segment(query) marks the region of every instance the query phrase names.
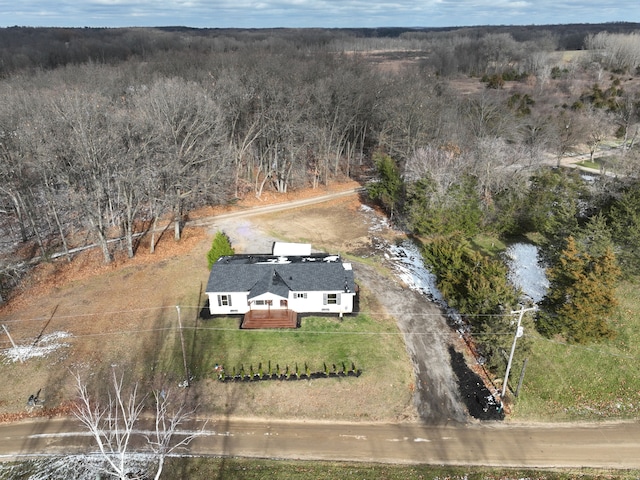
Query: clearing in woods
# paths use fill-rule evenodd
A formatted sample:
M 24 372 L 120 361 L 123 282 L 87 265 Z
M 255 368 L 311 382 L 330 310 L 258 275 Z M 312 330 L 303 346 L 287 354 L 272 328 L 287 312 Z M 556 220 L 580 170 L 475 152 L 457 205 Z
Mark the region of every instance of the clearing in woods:
M 59 260 L 37 266 L 16 295 L 0 309 L 0 323 L 6 325 L 16 343 L 25 346 L 24 361 L 4 357 L 0 369 L 4 381 L 0 397 L 0 411 L 8 421 L 25 415 L 26 399 L 40 389 L 45 408 L 32 414 L 66 413 L 75 395 L 71 371 L 83 372 L 91 387 L 97 389 L 113 368 L 125 372 L 127 379 L 140 382 L 146 389 L 170 388 L 187 396 L 203 415 L 261 416 L 286 418 L 385 421 L 411 421 L 429 415 L 465 420 L 453 386 L 430 391 L 437 405 L 448 397 L 447 411 L 414 406 L 415 391 L 436 386 L 414 384 L 414 369 L 408 356 L 416 357 L 415 348 L 407 347 L 392 315 L 395 305 L 385 305 L 385 301 L 399 302 L 415 295 L 399 284 L 387 283 L 373 264 L 382 261 L 370 233 L 371 219 L 363 210 L 357 194 L 320 204 L 258 216 L 212 221 L 208 227 L 186 227 L 182 240 L 176 243 L 168 229 L 161 238 L 154 254 L 150 254 L 144 238 L 133 260 L 119 256 L 111 265 L 104 265 L 98 248 L 79 254 L 70 262 Z M 222 327 L 219 319 L 209 320 L 200 318 L 208 272 L 205 257 L 214 233 L 221 228 L 231 237 L 236 252 L 268 252 L 274 239 L 312 243 L 315 249 L 344 254 L 355 263 L 356 277 L 361 276 L 363 310 L 368 311 L 378 333 L 356 341 L 386 353 L 388 360 L 381 359 L 373 371 L 363 364 L 364 374 L 358 378 L 301 382 L 261 382 L 257 384 L 219 383 L 215 378 L 214 361 L 224 361 L 223 355 L 204 341 L 237 332 L 237 321 L 231 319 Z M 178 332 L 178 312 L 181 316 L 189 364 L 201 367 L 191 387 L 180 391 L 176 385 L 185 378 Z M 315 190 L 240 203 L 235 210 L 329 192 Z M 444 348 L 456 342 L 443 320 L 435 329 Z M 452 378 L 447 352 L 436 350 L 447 376 Z M 200 218 L 222 213 L 221 209 L 205 209 L 190 216 Z M 404 306 L 405 320 L 412 317 L 406 308 L 423 309 L 425 301 L 414 298 L 414 307 Z M 389 229 L 375 234 L 393 240 L 399 233 Z M 352 183 L 335 186 L 335 190 L 358 187 Z M 34 354 L 38 348 L 50 348 L 41 358 Z M 289 362 L 306 362 L 303 352 Z M 0 349 L 11 347 L 4 334 Z M 371 288 L 391 291 L 387 296 Z

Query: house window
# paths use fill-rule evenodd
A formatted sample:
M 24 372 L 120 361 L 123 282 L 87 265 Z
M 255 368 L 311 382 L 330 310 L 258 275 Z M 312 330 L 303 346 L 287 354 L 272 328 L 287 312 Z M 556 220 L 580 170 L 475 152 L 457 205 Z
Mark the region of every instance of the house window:
M 255 300 L 255 305 L 257 306 L 261 306 L 265 304 L 265 301 L 263 300 Z
M 231 306 L 231 295 L 219 295 L 217 296 L 218 300 L 218 306 Z
M 324 302 L 322 302 L 326 305 L 339 305 L 340 303 L 340 294 L 336 293 L 327 293 L 329 294 L 324 294 Z
M 306 292 L 304 293 L 296 293 L 294 294 L 294 298 L 299 299 L 305 299 L 307 298 L 307 294 Z

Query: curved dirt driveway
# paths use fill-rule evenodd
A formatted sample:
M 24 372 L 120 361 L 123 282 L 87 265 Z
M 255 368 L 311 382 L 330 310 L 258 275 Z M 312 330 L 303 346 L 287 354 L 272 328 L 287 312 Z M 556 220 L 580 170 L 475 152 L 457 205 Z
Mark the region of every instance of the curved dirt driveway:
M 417 292 L 402 287 L 398 281 L 379 274 L 371 267 L 357 263 L 353 263 L 356 279 L 376 294 L 388 313 L 396 319 L 399 328 L 404 336 L 406 347 L 413 363 L 416 386 L 414 402 L 421 420 L 431 423 L 463 422 L 467 420 L 466 409 L 462 401 L 457 378 L 451 366 L 448 351 L 453 344 L 453 334 L 438 306 L 427 300 L 425 296 Z

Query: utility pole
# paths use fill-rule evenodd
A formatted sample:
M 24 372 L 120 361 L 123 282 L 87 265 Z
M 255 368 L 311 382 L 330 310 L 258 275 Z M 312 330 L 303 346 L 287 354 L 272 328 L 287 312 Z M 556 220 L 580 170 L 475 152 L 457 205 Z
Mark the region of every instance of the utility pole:
M 510 354 L 507 366 L 501 394 L 501 398 L 504 398 L 507 387 L 509 375 L 516 346 L 517 338 L 520 338 L 524 332 L 521 323 L 524 313 L 529 311 L 533 311 L 537 309 L 537 307 L 523 308 L 523 306 L 520 310 L 512 311 L 511 314 L 519 314 L 518 318 L 516 331 L 514 337 Z
M 183 357 L 185 373 L 186 377 L 185 386 L 188 387 L 190 386 L 190 381 L 185 348 L 183 333 L 182 328 L 180 307 L 176 304 L 176 308 L 178 315 L 179 330 Z

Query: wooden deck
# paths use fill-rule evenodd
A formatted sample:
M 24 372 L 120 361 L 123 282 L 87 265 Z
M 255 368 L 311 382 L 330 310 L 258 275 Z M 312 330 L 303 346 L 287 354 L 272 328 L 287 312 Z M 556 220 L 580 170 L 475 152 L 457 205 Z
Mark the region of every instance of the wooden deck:
M 252 310 L 245 314 L 240 327 L 242 329 L 258 329 L 281 328 L 298 328 L 298 317 L 297 313 L 291 310 L 283 309 L 271 309 L 269 310 Z

